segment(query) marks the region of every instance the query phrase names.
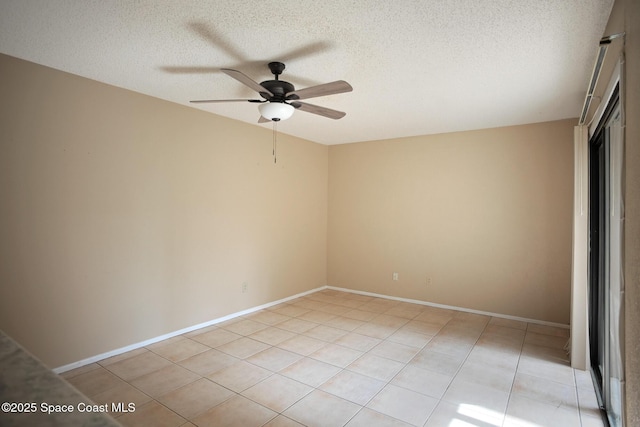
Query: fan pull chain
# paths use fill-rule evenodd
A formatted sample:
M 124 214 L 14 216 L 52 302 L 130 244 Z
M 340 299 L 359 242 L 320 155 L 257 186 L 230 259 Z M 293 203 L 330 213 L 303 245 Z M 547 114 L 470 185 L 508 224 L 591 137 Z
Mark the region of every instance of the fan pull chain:
M 273 121 L 273 138 L 272 145 L 273 143 L 272 153 L 274 157 L 274 164 L 278 163 L 277 162 L 277 121 Z

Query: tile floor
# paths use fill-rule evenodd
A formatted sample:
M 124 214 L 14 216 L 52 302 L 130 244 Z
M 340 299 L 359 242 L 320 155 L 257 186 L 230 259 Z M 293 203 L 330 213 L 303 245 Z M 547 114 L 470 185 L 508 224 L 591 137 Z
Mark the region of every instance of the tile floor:
M 88 365 L 61 375 L 97 403 L 133 402 L 137 410 L 116 417 L 123 426 L 329 426 L 366 426 L 491 427 L 602 426 L 590 377 L 586 372 L 572 370 L 564 350 L 569 330 L 331 290 L 324 290 L 282 304 Z

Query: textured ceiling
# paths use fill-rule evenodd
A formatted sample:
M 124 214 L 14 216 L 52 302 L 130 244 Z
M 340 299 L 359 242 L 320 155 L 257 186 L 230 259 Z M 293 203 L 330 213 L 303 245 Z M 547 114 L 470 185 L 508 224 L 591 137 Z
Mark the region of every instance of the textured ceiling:
M 540 122 L 579 116 L 597 48 L 614 0 L 451 0 L 429 1 L 329 0 L 319 1 L 180 0 L 99 1 L 89 0 L 0 0 L 0 52 L 78 75 L 264 127 L 271 124 L 256 124 L 259 115 L 256 104 L 242 103 L 191 105 L 189 99 L 255 98 L 254 92 L 218 70 L 222 68 L 238 69 L 258 82 L 272 78 L 265 64 L 276 59 L 285 62 L 287 67 L 282 77 L 299 88 L 342 79 L 352 84 L 354 92 L 312 99 L 311 103 L 347 112 L 346 117 L 336 121 L 300 111 L 278 125 L 279 131 L 324 144 L 333 144 Z

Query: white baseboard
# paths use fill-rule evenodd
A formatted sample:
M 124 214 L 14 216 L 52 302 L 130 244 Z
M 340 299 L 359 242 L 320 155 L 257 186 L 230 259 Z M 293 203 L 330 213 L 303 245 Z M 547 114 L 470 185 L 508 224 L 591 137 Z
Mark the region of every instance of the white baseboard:
M 317 288 L 275 301 L 251 308 L 222 317 L 175 331 L 143 341 L 87 358 L 82 360 L 58 367 L 52 371 L 58 374 L 109 358 L 124 353 L 180 335 L 199 329 L 226 321 L 264 309 L 301 297 L 314 293 L 327 288 L 325 285 Z
M 569 329 L 569 325 L 560 323 L 551 322 L 508 315 L 477 310 L 454 306 L 440 304 L 419 300 L 391 296 L 369 292 L 355 290 L 333 286 L 326 286 L 323 288 L 334 290 L 375 297 L 411 303 L 428 306 L 452 310 L 465 312 L 489 316 L 537 324 L 562 328 Z

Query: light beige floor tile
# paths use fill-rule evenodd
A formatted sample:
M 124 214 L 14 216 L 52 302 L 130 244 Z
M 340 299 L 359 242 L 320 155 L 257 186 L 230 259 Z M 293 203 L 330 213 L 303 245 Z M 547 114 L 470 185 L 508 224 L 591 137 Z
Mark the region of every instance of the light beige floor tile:
M 512 369 L 506 369 L 496 366 L 467 360 L 462 366 L 455 378 L 486 386 L 502 392 L 510 393 L 516 372 L 515 367 Z
M 239 361 L 239 362 L 220 370 L 206 377 L 213 381 L 229 389 L 239 393 L 263 380 L 273 374 L 271 371 L 244 361 Z
M 286 410 L 283 414 L 284 415 L 297 421 L 308 427 L 324 427 L 343 426 L 360 410 L 361 406 L 319 390 L 315 390 Z
M 228 343 L 238 339 L 243 336 L 238 334 L 219 328 L 214 329 L 214 330 L 190 337 L 194 340 L 210 347 L 214 348 Z
M 455 311 L 454 315 L 454 319 L 459 320 L 463 320 L 470 323 L 486 325 L 490 320 L 491 316 L 463 311 Z
M 408 363 L 420 350 L 420 348 L 405 345 L 387 340 L 382 342 L 372 349 L 371 349 L 369 353 L 404 363 Z
M 314 352 L 328 344 L 323 341 L 303 335 L 299 335 L 284 341 L 278 344 L 277 347 L 302 355 L 306 356 Z
M 305 297 L 294 300 L 291 305 L 297 307 L 305 309 L 309 311 L 316 310 L 327 303 Z M 300 315 L 296 316 L 299 317 Z
M 301 319 L 320 324 L 327 321 L 337 317 L 336 315 L 328 313 L 315 310 L 313 310 L 297 317 L 296 319 Z
M 365 405 L 385 386 L 385 382 L 370 377 L 346 370 L 343 370 L 323 384 L 319 388 L 324 391 L 357 404 L 361 405 Z
M 365 323 L 359 320 L 351 319 L 344 317 L 339 316 L 324 322 L 325 325 L 340 329 L 347 331 L 352 331 Z
M 570 334 L 570 330 L 568 327 L 566 328 L 544 325 L 529 323 L 527 327 L 527 332 L 553 336 L 567 338 L 569 338 Z
M 370 323 L 366 323 L 356 329 L 352 332 L 364 335 L 379 339 L 385 339 L 397 331 L 397 328 L 382 325 L 378 325 Z
M 522 342 L 526 334 L 525 330 L 508 326 L 504 326 L 490 321 L 484 330 L 482 334 L 495 335 L 519 339 L 518 341 Z
M 374 355 L 370 353 L 366 353 L 361 357 L 347 366 L 348 370 L 372 377 L 386 382 L 390 381 L 406 364 L 389 359 Z
M 100 367 L 102 366 L 97 363 L 92 363 L 61 373 L 60 376 L 61 376 L 67 380 L 73 377 L 90 371 L 95 369 L 102 368 Z
M 270 327 L 249 335 L 249 338 L 271 345 L 276 345 L 281 342 L 291 338 L 297 336 L 295 333 L 275 327 Z
M 429 370 L 446 375 L 454 376 L 465 359 L 463 356 L 453 356 L 426 349 L 422 349 L 409 363 L 423 369 Z
M 374 324 L 391 327 L 392 328 L 398 329 L 410 321 L 405 318 L 382 313 L 378 315 L 369 321 Z
M 219 328 L 219 324 L 213 324 L 215 325 L 211 325 L 193 330 L 182 335 L 185 337 L 188 338 L 192 338 L 195 336 L 218 329 Z
M 425 347 L 425 349 L 442 353 L 457 357 L 466 357 L 473 347 L 473 343 L 466 341 L 456 339 L 442 338 L 437 334 Z
M 237 322 L 227 325 L 223 326 L 224 329 L 237 334 L 245 336 L 250 335 L 260 330 L 264 329 L 268 327 L 266 324 L 255 321 L 248 319 L 244 319 Z
M 277 413 L 242 396 L 237 395 L 195 417 L 192 421 L 199 427 L 259 427 L 277 416 Z
M 202 376 L 206 376 L 233 364 L 237 363 L 239 359 L 214 349 L 196 355 L 182 361 L 178 362 L 181 366 Z
M 137 378 L 131 382 L 131 384 L 148 395 L 157 398 L 158 396 L 195 381 L 201 377 L 199 375 L 178 365 L 172 364 L 169 366 Z
M 248 319 L 272 326 L 283 322 L 287 320 L 291 319 L 291 317 L 271 311 L 263 310 L 256 313 L 250 314 L 252 315 L 247 316 Z
M 352 310 L 352 308 L 341 305 L 330 303 L 332 304 L 327 304 L 317 309 L 319 311 L 320 311 L 340 316 L 345 313 L 351 310 Z
M 435 337 L 429 342 L 443 340 L 452 341 L 466 344 L 471 347 L 476 344 L 481 334 L 481 331 L 475 331 L 467 329 L 463 327 L 451 327 L 447 326 L 443 327 Z
M 360 310 L 373 312 L 379 314 L 381 314 L 401 304 L 401 302 L 387 299 L 380 298 L 376 298 L 359 307 Z
M 511 371 L 515 371 L 518 365 L 520 358 L 520 353 L 485 347 L 477 345 L 476 344 L 467 357 L 466 361 L 480 363 L 502 369 Z
M 364 303 L 369 302 L 375 299 L 374 297 L 351 292 L 343 292 L 345 299 L 349 299 L 358 301 Z
M 598 402 L 593 387 L 587 388 L 576 388 L 577 392 L 579 408 L 581 415 L 591 416 L 598 418 L 600 417 L 600 411 Z
M 101 360 L 98 362 L 100 365 L 105 367 L 114 363 L 116 363 L 132 357 L 140 355 L 149 351 L 147 348 L 142 347 L 137 349 L 133 350 L 117 355 Z
M 190 339 L 181 337 L 183 339 L 162 345 L 154 345 L 153 348 L 149 347 L 150 350 L 159 355 L 173 362 L 179 361 L 210 349 L 210 347 Z
M 555 362 L 528 356 L 521 356 L 518 365 L 517 372 L 548 379 L 554 381 L 559 382 L 572 387 L 575 385 L 575 379 L 572 368 L 566 364 Z
M 456 404 L 445 401 L 440 401 L 438 405 L 429 418 L 424 427 L 463 426 L 501 427 L 505 415 L 501 412 L 495 412 L 481 406 L 462 403 Z M 527 424 L 520 427 L 534 427 Z
M 454 312 L 452 310 L 428 308 L 421 313 L 412 320 L 439 325 L 441 327 L 450 321 L 453 317 Z
M 581 427 L 606 427 L 602 418 L 602 416 L 596 416 L 586 415 L 581 413 L 580 419 L 581 421 Z
M 438 403 L 437 399 L 409 390 L 389 384 L 377 395 L 370 401 L 367 407 L 374 410 L 405 422 L 415 426 L 423 426 L 427 419 Z
M 295 353 L 276 347 L 271 347 L 248 358 L 246 360 L 251 363 L 269 370 L 275 372 L 279 371 L 294 363 L 303 357 L 302 355 Z
M 344 306 L 353 309 L 357 308 L 363 305 L 365 303 L 362 301 L 346 297 L 344 298 L 334 302 L 336 303 L 334 304 Z
M 269 345 L 246 337 L 244 337 L 224 345 L 217 347 L 218 350 L 238 358 L 243 359 L 247 358 L 270 347 Z
M 328 344 L 308 356 L 314 359 L 337 366 L 343 368 L 351 363 L 363 354 L 362 352 L 333 344 Z
M 319 325 L 307 331 L 303 334 L 306 336 L 327 342 L 332 342 L 341 337 L 347 334 L 347 331 L 340 329 L 324 325 Z
M 563 349 L 567 343 L 568 338 L 559 336 L 542 334 L 527 331 L 525 338 L 525 343 L 558 349 Z
M 114 387 L 125 384 L 124 381 L 103 367 L 99 367 L 98 369 L 94 369 L 67 379 L 68 382 L 70 383 L 87 396 L 92 397 L 98 394 L 106 391 Z
M 140 407 L 136 407 L 135 412 L 126 413 L 119 417 L 116 420 L 124 426 L 139 427 L 177 427 L 182 425 L 188 421 L 154 400 Z
M 525 357 L 531 357 L 542 360 L 550 361 L 568 366 L 570 364 L 568 355 L 564 349 L 548 347 L 531 344 L 525 342 L 522 347 L 521 354 Z
M 235 395 L 233 392 L 205 378 L 201 379 L 162 395 L 156 399 L 173 411 L 185 418 L 190 419 L 203 412 L 221 403 Z
M 305 426 L 289 418 L 282 415 L 278 415 L 278 416 L 267 423 L 263 427 L 305 427 Z
M 152 400 L 152 398 L 131 385 L 123 382 L 123 383 L 101 393 L 98 393 L 90 398 L 97 404 L 107 404 L 110 409 L 112 404 L 113 403 L 117 404 L 122 402 L 126 408 L 129 403 L 133 403 L 135 407 L 139 407 L 147 403 Z M 122 415 L 119 413 L 114 413 L 110 412 L 110 415 L 117 416 Z
M 502 326 L 525 331 L 527 328 L 527 323 L 525 322 L 511 319 L 492 317 L 488 325 Z
M 366 352 L 364 351 L 368 351 L 377 345 L 382 342 L 382 340 L 364 335 L 356 333 L 349 333 L 334 341 L 334 344 L 336 344 L 356 350 Z
M 154 343 L 146 346 L 147 349 L 152 351 L 156 348 L 183 341 L 188 338 L 184 336 L 180 335 L 176 336 L 174 336 Z
M 545 403 L 527 398 L 523 396 L 513 394 L 510 399 L 504 423 L 504 427 L 550 426 L 576 427 L 580 427 L 580 418 L 577 410 L 561 406 Z
M 404 330 L 419 333 L 426 335 L 433 336 L 437 335 L 443 327 L 443 325 L 434 322 L 430 322 L 419 320 L 418 321 L 419 315 L 418 318 L 412 320 L 403 325 L 400 330 Z
M 578 369 L 574 369 L 575 384 L 577 388 L 594 389 L 594 386 L 590 371 L 585 371 Z
M 282 329 L 299 334 L 304 332 L 317 326 L 317 323 L 312 322 L 308 321 L 298 318 L 294 318 L 278 324 L 278 328 Z
M 424 306 L 422 306 L 415 304 L 401 303 L 385 311 L 384 314 L 393 316 L 402 317 L 406 319 L 413 319 L 424 311 Z
M 106 365 L 107 369 L 124 380 L 129 381 L 141 376 L 158 370 L 164 367 L 171 365 L 171 362 L 156 354 L 145 349 L 144 352 L 132 357 L 129 357 L 111 364 Z
M 482 385 L 462 380 L 456 377 L 452 382 L 441 399 L 456 404 L 467 404 L 482 407 L 495 413 L 504 415 L 510 394 L 506 392 L 501 391 Z
M 292 317 L 296 317 L 301 315 L 311 310 L 307 309 L 289 304 L 287 304 L 282 307 L 279 307 L 273 310 L 276 313 L 287 316 Z
M 413 347 L 416 347 L 422 349 L 432 338 L 432 336 L 419 333 L 408 330 L 401 328 L 386 339 L 389 341 L 395 342 Z
M 410 427 L 411 425 L 394 418 L 364 407 L 360 412 L 347 423 L 345 427 Z
M 559 406 L 563 406 L 573 408 L 577 408 L 577 397 L 575 387 L 570 386 L 544 378 L 524 374 L 519 372 L 516 375 L 513 387 L 512 394 L 517 394 L 535 400 Z
M 295 363 L 280 371 L 280 374 L 313 387 L 317 387 L 341 371 L 341 368 L 316 360 L 305 357 Z
M 419 425 L 430 414 L 426 427 L 467 425 L 513 427 L 560 425 L 590 427 L 603 427 L 589 373 L 571 369 L 564 346 L 568 337 L 568 329 L 522 322 L 326 289 L 276 306 L 178 336 L 62 374 L 94 392 L 102 387 L 107 389 L 91 396 L 98 403 L 135 403 L 136 413 L 111 413 L 126 425 L 163 425 L 191 427 L 212 425 L 277 426 L 393 426 Z M 246 393 L 277 411 L 235 393 Z M 156 402 L 132 383 L 157 396 Z M 296 397 L 296 388 L 311 393 Z M 129 383 L 114 378 L 111 374 L 124 376 Z M 186 378 L 181 367 L 189 369 Z
M 482 334 L 476 343 L 476 347 L 480 347 L 514 354 L 520 354 L 524 339 L 523 337 L 515 337 L 493 334 Z M 511 329 L 518 332 L 520 330 Z
M 424 394 L 438 399 L 442 398 L 453 378 L 453 376 L 438 373 L 418 368 L 414 365 L 407 365 L 392 379 L 391 384 Z
M 367 311 L 363 310 L 365 306 L 361 306 L 362 309 L 353 309 L 346 312 L 342 314 L 342 316 L 348 318 L 362 321 L 366 322 L 372 320 L 377 314 L 377 312 Z
M 242 392 L 242 395 L 270 409 L 280 413 L 298 401 L 314 389 L 307 385 L 278 374 L 274 374 L 266 379 Z

